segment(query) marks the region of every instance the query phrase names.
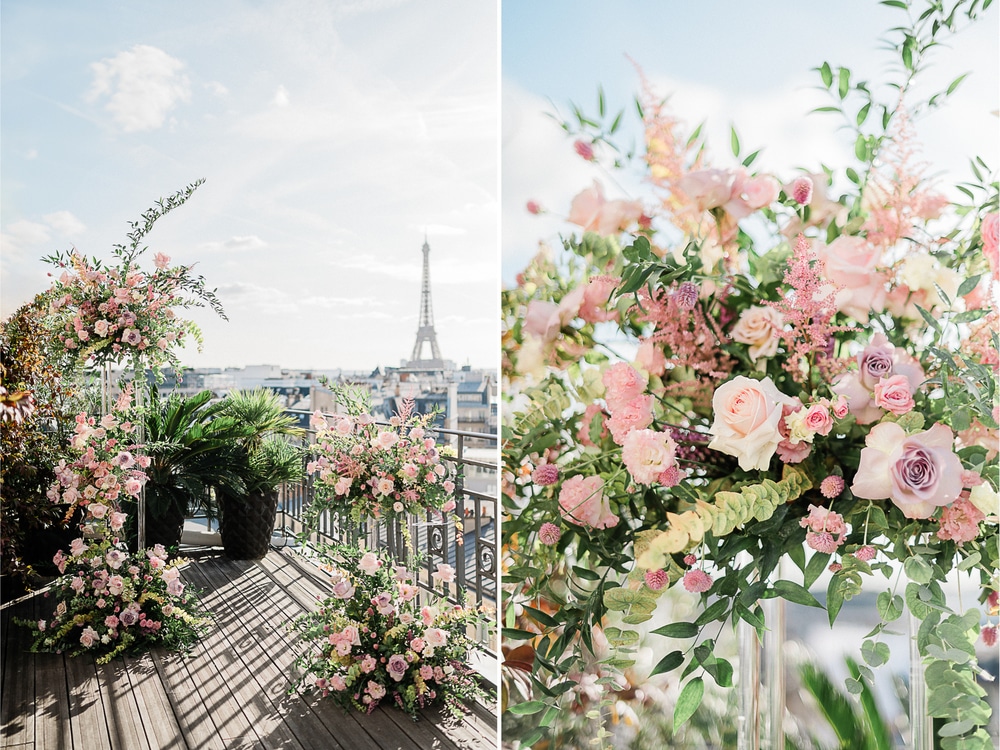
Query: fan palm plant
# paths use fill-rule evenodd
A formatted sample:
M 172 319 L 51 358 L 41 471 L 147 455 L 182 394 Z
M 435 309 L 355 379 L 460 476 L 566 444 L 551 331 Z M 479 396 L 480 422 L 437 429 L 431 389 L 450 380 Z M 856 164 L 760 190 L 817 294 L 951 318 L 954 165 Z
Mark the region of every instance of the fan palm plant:
M 159 542 L 169 547 L 179 543 L 184 518 L 201 506 L 212 518 L 219 513 L 209 490 L 214 487 L 223 492 L 243 492 L 246 486 L 245 475 L 239 470 L 238 459 L 240 442 L 250 437 L 251 429 L 234 417 L 223 414 L 221 402 L 212 403 L 212 391 L 204 391 L 190 398 L 185 398 L 175 394 L 163 401 L 154 387 L 145 419 L 146 443 L 151 462 L 147 470 L 146 497 L 147 544 Z
M 266 553 L 273 529 L 278 499 L 277 489 L 281 484 L 300 480 L 304 474 L 303 451 L 292 442 L 304 436 L 305 431 L 296 426 L 295 418 L 287 414 L 276 395 L 265 388 L 232 391 L 220 407 L 220 413 L 237 421 L 246 429 L 246 434 L 238 440 L 233 468 L 243 477 L 243 490 L 226 487 L 220 487 L 222 515 L 221 528 L 223 545 L 228 555 L 235 559 L 258 559 Z

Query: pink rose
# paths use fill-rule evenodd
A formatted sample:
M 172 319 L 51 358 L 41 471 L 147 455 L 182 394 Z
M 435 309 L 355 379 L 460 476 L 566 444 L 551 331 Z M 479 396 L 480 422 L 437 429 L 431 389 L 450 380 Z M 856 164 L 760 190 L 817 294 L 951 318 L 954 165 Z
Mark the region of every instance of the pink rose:
M 696 206 L 699 211 L 703 211 L 722 206 L 729 201 L 732 193 L 735 176 L 732 172 L 719 169 L 707 169 L 689 172 L 676 182 L 675 187 Z
M 841 235 L 827 246 L 817 243 L 818 253 L 825 266 L 825 276 L 831 282 L 841 288 L 835 293 L 838 310 L 862 322 L 867 323 L 871 312 L 881 313 L 884 309 L 886 298 L 886 274 L 875 270 L 881 258 L 881 249 L 867 243 L 865 239 L 857 236 Z
M 640 344 L 637 351 L 635 361 L 638 366 L 651 375 L 660 376 L 664 374 L 666 367 L 666 360 L 661 346 L 656 342 L 650 339 L 645 339 Z
M 585 477 L 580 474 L 564 481 L 559 496 L 562 517 L 567 521 L 590 528 L 609 528 L 618 524 L 619 518 L 611 512 L 609 501 L 603 493 L 604 481 L 600 476 Z
M 769 358 L 776 355 L 779 341 L 778 334 L 782 329 L 783 318 L 780 312 L 769 307 L 754 306 L 742 311 L 739 319 L 732 329 L 730 334 L 732 339 L 737 342 L 749 345 L 748 355 L 755 363 L 759 357 Z
M 171 259 L 169 255 L 159 252 L 154 256 L 154 264 L 156 268 L 162 270 L 166 269 L 169 265 Z
M 909 382 L 904 375 L 894 375 L 887 378 L 882 378 L 875 386 L 873 393 L 873 400 L 877 406 L 898 416 L 911 411 L 915 405 Z
M 455 580 L 455 569 L 450 564 L 439 563 L 437 565 L 437 569 L 432 575 L 434 580 L 444 583 L 448 583 Z
M 330 687 L 336 691 L 343 691 L 347 689 L 347 685 L 346 682 L 342 676 L 338 674 L 334 674 L 330 679 Z
M 639 483 L 648 485 L 656 481 L 660 474 L 675 465 L 676 444 L 668 434 L 647 429 L 631 431 L 626 437 L 622 449 L 622 459 L 634 480 Z
M 602 186 L 596 179 L 592 186 L 580 192 L 572 201 L 568 218 L 570 222 L 579 225 L 586 231 L 592 231 L 604 236 L 614 234 L 626 226 L 639 220 L 643 211 L 641 201 L 606 200 Z
M 366 552 L 361 557 L 358 564 L 359 569 L 368 575 L 373 575 L 379 570 L 382 565 L 382 563 L 374 552 Z
M 859 468 L 851 487 L 853 494 L 859 498 L 876 500 L 889 498 L 899 507 L 907 518 L 928 518 L 938 506 L 948 505 L 958 498 L 962 490 L 962 463 L 952 450 L 953 436 L 950 428 L 938 422 L 928 430 L 909 436 L 898 424 L 889 422 L 876 425 L 866 438 L 866 446 L 861 452 Z
M 586 290 L 581 286 L 571 291 L 565 295 L 559 304 L 550 301 L 538 300 L 532 300 L 528 304 L 522 330 L 546 342 L 554 341 L 559 335 L 561 328 L 569 324 L 577 315 Z
M 780 393 L 769 377 L 759 381 L 742 376 L 738 376 L 718 388 L 713 397 L 714 422 L 710 430 L 713 438 L 708 447 L 738 458 L 740 466 L 745 471 L 755 469 L 766 470 L 782 438 L 779 426 L 782 416 L 782 406 L 795 403 L 792 399 Z
M 822 404 L 814 404 L 808 408 L 803 421 L 806 427 L 814 433 L 824 436 L 828 435 L 833 426 L 833 419 L 828 408 Z
M 578 313 L 579 317 L 587 322 L 593 323 L 617 320 L 618 316 L 617 310 L 608 311 L 606 308 L 612 293 L 620 281 L 620 279 L 608 276 L 592 277 L 583 288 L 583 294 Z
M 993 212 L 983 216 L 980 232 L 982 241 L 983 253 L 987 260 L 994 277 L 1000 275 L 1000 239 L 1000 214 Z
M 447 642 L 449 633 L 443 629 L 430 627 L 426 630 L 424 636 L 427 644 L 434 648 L 443 647 Z
M 646 380 L 631 366 L 624 362 L 619 362 L 603 372 L 602 381 L 605 387 L 605 400 L 609 408 L 613 412 L 622 408 L 642 394 L 646 387 Z
M 898 375 L 904 375 L 910 386 L 911 393 L 917 389 L 924 379 L 924 373 L 918 362 L 902 349 L 893 346 L 883 334 L 876 334 L 868 345 L 858 356 L 858 371 L 846 373 L 835 382 L 831 389 L 836 395 L 847 398 L 850 413 L 854 414 L 859 424 L 868 424 L 881 418 L 883 414 L 882 408 L 876 403 L 873 395 L 876 385 L 883 379 Z

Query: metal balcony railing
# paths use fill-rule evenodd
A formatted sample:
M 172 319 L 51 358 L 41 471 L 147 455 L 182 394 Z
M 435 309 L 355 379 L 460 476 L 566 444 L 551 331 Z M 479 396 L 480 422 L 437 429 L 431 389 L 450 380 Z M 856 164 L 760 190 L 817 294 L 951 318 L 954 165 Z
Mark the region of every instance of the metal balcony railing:
M 499 486 L 497 440 L 496 434 L 434 428 L 438 441 L 453 448 L 456 455 L 442 457 L 457 466 L 454 496 L 456 507 L 454 512 L 462 521 L 462 530 L 457 529 L 452 513 L 443 518 L 437 513 L 409 517 L 411 538 L 419 559 L 419 564 L 407 563 L 417 576 L 417 583 L 422 589 L 441 592 L 442 584 L 434 582 L 431 576 L 439 563 L 447 563 L 455 568 L 455 581 L 445 586 L 447 599 L 452 602 L 483 606 L 495 610 L 497 602 L 498 558 L 498 506 Z M 336 544 L 356 544 L 362 538 L 370 548 L 388 549 L 401 563 L 406 557 L 400 525 L 379 521 L 367 521 L 357 525 L 347 516 L 326 512 L 321 515 L 316 530 L 310 531 L 303 551 L 307 556 L 317 543 Z M 296 537 L 306 530 L 303 520 L 305 511 L 313 499 L 313 476 L 308 476 L 301 483 L 283 486 L 279 498 L 277 532 L 288 537 Z M 495 659 L 498 651 L 495 635 L 483 628 L 477 635 L 478 642 L 487 655 Z M 308 412 L 290 411 L 292 415 L 308 418 Z M 315 433 L 309 429 L 307 440 L 310 445 Z

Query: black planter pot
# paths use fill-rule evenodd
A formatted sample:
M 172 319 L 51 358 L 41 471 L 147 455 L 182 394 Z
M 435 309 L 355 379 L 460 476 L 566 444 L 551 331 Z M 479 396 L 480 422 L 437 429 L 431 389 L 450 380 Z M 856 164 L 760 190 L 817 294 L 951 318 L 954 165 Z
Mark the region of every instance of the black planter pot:
M 267 493 L 236 497 L 223 495 L 221 499 L 221 510 L 220 531 L 225 554 L 232 559 L 241 560 L 255 560 L 263 558 L 267 553 L 272 535 L 276 516 L 278 495 L 277 491 Z
M 185 517 L 185 508 L 170 503 L 159 516 L 155 516 L 147 505 L 145 516 L 145 546 L 149 548 L 158 543 L 169 549 L 180 545 Z

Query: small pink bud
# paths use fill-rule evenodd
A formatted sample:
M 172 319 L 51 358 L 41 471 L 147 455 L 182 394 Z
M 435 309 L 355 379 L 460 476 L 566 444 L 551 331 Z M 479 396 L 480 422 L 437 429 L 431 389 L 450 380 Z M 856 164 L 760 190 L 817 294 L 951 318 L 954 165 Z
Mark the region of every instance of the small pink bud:
M 791 196 L 799 205 L 808 205 L 811 201 L 813 190 L 813 181 L 807 176 L 801 176 L 794 181 L 791 190 Z
M 541 527 L 539 531 L 539 538 L 542 543 L 548 545 L 555 545 L 561 537 L 561 531 L 559 527 L 552 523 L 546 522 Z
M 592 145 L 582 140 L 578 140 L 574 142 L 574 147 L 578 155 L 589 161 L 594 161 L 594 153 Z
M 527 203 L 527 208 L 528 212 L 534 215 L 537 215 L 543 212 L 543 209 L 540 204 L 533 200 L 529 200 Z
M 663 589 L 669 581 L 667 574 L 664 570 L 660 569 L 656 570 L 645 571 L 645 582 L 648 587 L 653 590 L 656 591 Z

